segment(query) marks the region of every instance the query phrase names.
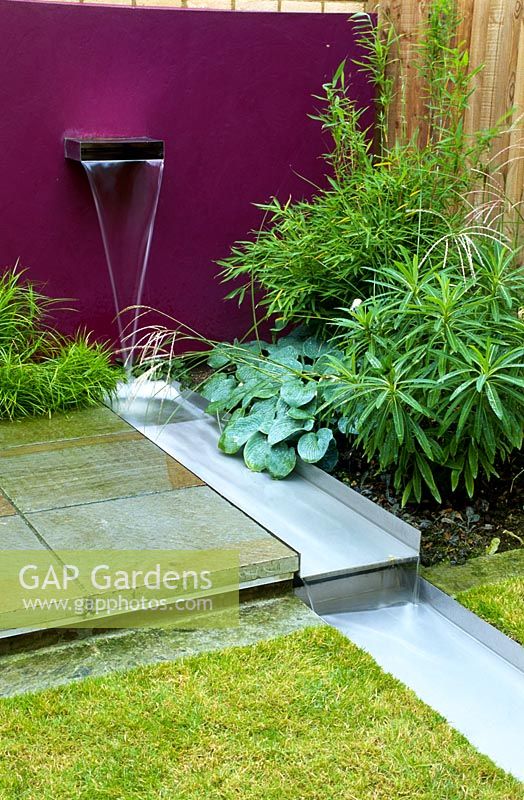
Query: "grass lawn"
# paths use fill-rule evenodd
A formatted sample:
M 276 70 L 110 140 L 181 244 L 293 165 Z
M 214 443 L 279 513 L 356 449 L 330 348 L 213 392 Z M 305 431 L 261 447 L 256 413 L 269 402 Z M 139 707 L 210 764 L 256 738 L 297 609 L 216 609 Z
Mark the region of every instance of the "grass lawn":
M 474 558 L 459 566 L 444 563 L 433 567 L 420 570 L 423 577 L 452 596 L 472 611 L 524 646 L 524 547 L 516 550 L 493 555 Z
M 373 660 L 330 627 L 305 630 L 270 642 L 192 657 L 182 661 L 134 670 L 0 702 L 0 797 L 4 800 L 177 800 L 228 799 L 257 800 L 391 800 L 429 798 L 436 800 L 517 800 L 524 797 L 524 787 L 497 768 L 400 683 L 380 670 Z
M 445 562 L 429 568 L 421 568 L 421 575 L 433 584 L 452 596 L 456 596 L 460 593 L 477 586 L 489 584 L 509 578 L 517 577 L 524 578 L 524 547 L 519 549 L 487 556 L 482 556 L 471 559 L 460 565 L 453 565 Z
M 524 578 L 512 578 L 491 584 L 476 586 L 457 595 L 457 599 L 469 609 L 524 646 Z

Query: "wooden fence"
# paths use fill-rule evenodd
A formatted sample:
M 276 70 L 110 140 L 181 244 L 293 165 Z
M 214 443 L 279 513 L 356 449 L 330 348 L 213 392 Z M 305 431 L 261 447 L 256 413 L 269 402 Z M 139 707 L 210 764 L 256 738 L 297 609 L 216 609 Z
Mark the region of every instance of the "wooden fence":
M 513 129 L 498 138 L 493 147 L 493 159 L 499 164 L 508 197 L 514 204 L 524 201 L 524 0 L 458 0 L 459 13 L 462 19 L 460 37 L 468 46 L 471 69 L 484 65 L 474 80 L 475 91 L 471 98 L 465 121 L 465 130 L 469 132 L 490 128 L 510 110 L 515 109 L 507 125 Z M 386 14 L 393 22 L 398 33 L 402 34 L 400 60 L 406 86 L 406 106 L 409 111 L 407 125 L 413 129 L 418 123 L 423 113 L 423 97 L 414 65 L 413 55 L 417 37 L 428 4 L 427 0 L 383 0 L 378 5 L 379 14 Z M 400 114 L 392 114 L 393 124 L 398 126 Z M 368 2 L 365 10 L 376 8 L 376 3 Z

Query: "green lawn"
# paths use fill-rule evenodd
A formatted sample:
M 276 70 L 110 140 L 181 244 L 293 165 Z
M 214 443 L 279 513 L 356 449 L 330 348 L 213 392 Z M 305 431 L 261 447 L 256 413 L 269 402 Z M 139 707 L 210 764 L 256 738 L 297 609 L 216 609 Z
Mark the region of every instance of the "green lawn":
M 0 797 L 4 800 L 198 800 L 209 798 L 216 800 L 390 800 L 430 798 L 434 800 L 516 800 L 524 798 L 523 786 L 497 768 L 395 679 L 383 673 L 373 660 L 330 627 L 308 629 L 270 642 L 187 658 L 179 662 L 134 670 L 0 702 Z
M 472 611 L 517 641 L 524 645 L 524 578 L 513 578 L 503 581 L 474 587 L 457 595 L 457 599 Z
M 493 555 L 474 558 L 459 566 L 443 563 L 430 568 L 421 569 L 422 576 L 452 596 L 475 613 L 508 635 L 524 645 L 524 547 L 516 550 Z
M 509 578 L 517 577 L 524 578 L 524 547 L 519 549 L 491 555 L 473 558 L 461 565 L 452 565 L 445 562 L 429 568 L 421 568 L 421 575 L 433 584 L 452 596 L 456 596 L 460 593 L 477 586 L 489 584 Z

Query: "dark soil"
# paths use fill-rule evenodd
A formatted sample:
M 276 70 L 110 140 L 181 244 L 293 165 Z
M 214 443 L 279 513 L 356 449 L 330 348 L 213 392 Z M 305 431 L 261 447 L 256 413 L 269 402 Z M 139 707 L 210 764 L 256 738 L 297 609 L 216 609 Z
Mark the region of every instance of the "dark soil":
M 418 504 L 410 503 L 401 508 L 401 497 L 393 488 L 391 475 L 376 473 L 376 466 L 369 462 L 356 450 L 343 452 L 334 475 L 352 488 L 421 531 L 421 560 L 423 565 L 429 566 L 444 560 L 459 564 L 474 556 L 517 549 L 524 546 L 524 453 L 515 454 L 499 471 L 500 478 L 486 482 L 478 481 L 473 500 L 458 493 L 452 494 L 439 505 L 430 496 Z
M 203 383 L 213 374 L 214 370 L 205 364 L 205 363 L 192 369 L 190 374 L 191 380 L 187 382 L 192 389 L 197 392 L 201 389 Z

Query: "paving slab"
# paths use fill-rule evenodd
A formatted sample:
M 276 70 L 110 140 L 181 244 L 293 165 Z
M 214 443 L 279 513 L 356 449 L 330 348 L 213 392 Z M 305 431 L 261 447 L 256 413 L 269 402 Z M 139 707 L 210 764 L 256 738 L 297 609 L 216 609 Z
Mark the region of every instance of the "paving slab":
M 43 549 L 44 545 L 25 521 L 19 516 L 9 516 L 0 518 L 0 551 L 5 550 L 22 550 Z
M 234 549 L 239 551 L 241 582 L 245 583 L 282 575 L 291 576 L 298 568 L 298 557 L 293 551 L 208 487 L 201 486 L 160 493 L 28 514 L 28 519 L 52 550 L 79 549 L 110 549 L 133 550 L 151 549 L 168 550 Z
M 201 485 L 202 481 L 139 434 L 125 431 L 123 441 L 112 437 L 86 438 L 31 446 L 14 448 L 0 452 L 0 485 L 20 510 L 25 513 L 80 504 L 98 502 L 110 499 L 164 491 L 189 486 Z
M 49 419 L 26 419 L 20 422 L 0 423 L 0 550 L 47 548 L 54 553 L 59 550 L 107 549 L 122 550 L 202 550 L 233 549 L 239 553 L 240 585 L 245 588 L 289 581 L 298 569 L 298 555 L 218 494 L 180 463 L 107 408 L 61 414 Z M 0 632 L 0 639 L 25 632 L 11 628 Z M 84 596 L 88 589 L 79 585 L 79 596 Z
M 0 517 L 10 516 L 16 514 L 16 510 L 8 500 L 0 493 Z
M 112 434 L 130 430 L 129 425 L 123 420 L 104 407 L 97 407 L 44 417 L 25 418 L 20 420 L 0 422 L 0 450 L 18 446 L 72 439 Z
M 0 551 L 23 550 L 45 550 L 45 545 L 35 534 L 28 524 L 20 516 L 5 516 L 0 518 Z M 14 632 L 5 629 L 5 621 L 9 619 L 9 614 L 18 609 L 18 604 L 13 601 L 13 597 L 9 588 L 9 581 L 14 579 L 14 576 L 3 574 L 2 568 L 5 562 L 3 559 L 0 563 L 0 584 L 2 588 L 2 601 L 0 611 L 0 639 Z M 12 623 L 8 621 L 7 623 L 10 628 Z M 57 568 L 60 565 L 56 561 Z

